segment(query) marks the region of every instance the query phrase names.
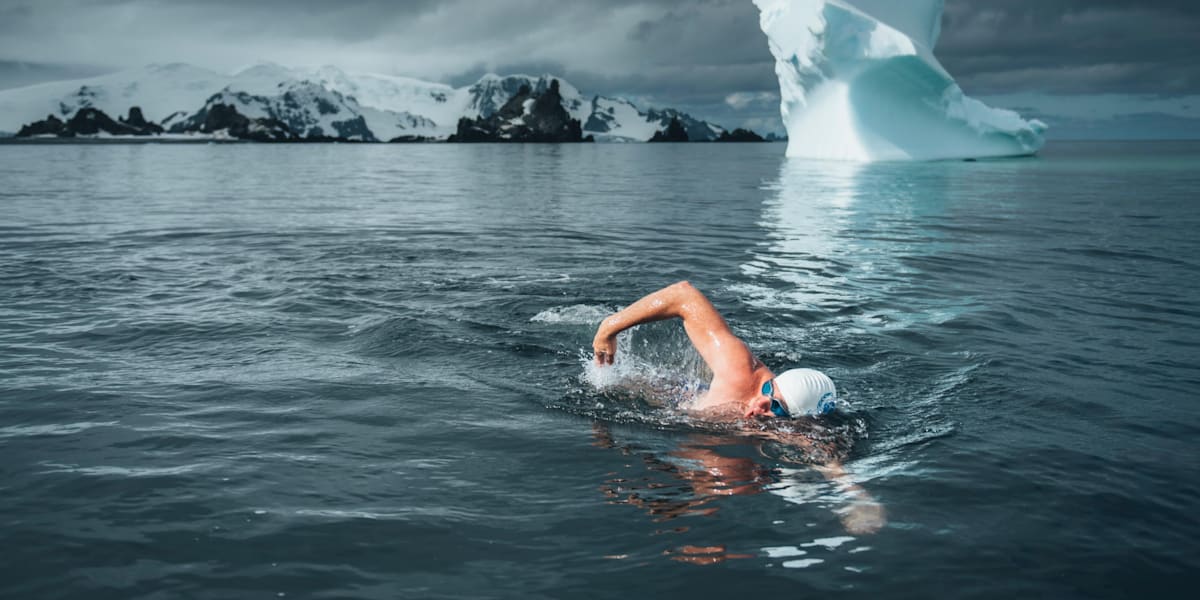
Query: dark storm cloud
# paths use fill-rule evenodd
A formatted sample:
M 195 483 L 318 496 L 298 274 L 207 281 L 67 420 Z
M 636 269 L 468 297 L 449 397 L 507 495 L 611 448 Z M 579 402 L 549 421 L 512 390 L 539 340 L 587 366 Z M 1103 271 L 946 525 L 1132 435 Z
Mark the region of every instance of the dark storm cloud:
M 766 41 L 758 26 L 758 11 L 749 0 L 693 0 L 669 2 L 625 2 L 626 7 L 657 8 L 648 12 L 650 16 L 631 21 L 625 31 L 615 31 L 606 39 L 604 52 L 617 68 L 601 68 L 558 60 L 499 61 L 491 64 L 479 63 L 452 79 L 456 83 L 472 81 L 485 71 L 538 73 L 545 72 L 558 73 L 584 90 L 621 95 L 670 98 L 672 102 L 697 104 L 720 103 L 728 94 L 739 91 L 771 91 L 778 87 Z
M 1057 93 L 1116 93 L 1193 94 L 1200 91 L 1200 62 L 1195 59 L 1200 49 L 1200 2 L 1172 0 L 1117 1 L 1113 0 L 1013 0 L 982 2 L 975 0 L 948 0 L 943 22 L 943 34 L 936 53 L 970 93 L 994 93 L 1032 90 Z
M 0 0 L 0 62 L 98 65 L 118 69 L 153 62 L 182 61 L 227 70 L 263 59 L 299 66 L 334 64 L 353 70 L 371 70 L 464 84 L 485 72 L 554 72 L 588 92 L 637 95 L 667 104 L 717 105 L 727 94 L 777 91 L 772 62 L 752 0 L 338 0 L 42 0 L 30 2 Z M 948 0 L 937 54 L 970 94 L 1016 92 L 1193 94 L 1200 90 L 1200 35 L 1200 2 L 1172 0 Z

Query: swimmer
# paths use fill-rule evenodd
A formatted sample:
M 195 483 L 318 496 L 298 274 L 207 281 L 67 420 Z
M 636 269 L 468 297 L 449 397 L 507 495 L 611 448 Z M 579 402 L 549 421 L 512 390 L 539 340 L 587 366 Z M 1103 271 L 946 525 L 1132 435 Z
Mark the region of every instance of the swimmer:
M 791 418 L 809 415 L 819 415 L 833 410 L 837 402 L 835 385 L 826 375 L 811 369 L 791 369 L 776 376 L 763 362 L 753 355 L 745 343 L 732 332 L 724 319 L 708 299 L 688 282 L 682 281 L 652 293 L 602 321 L 593 340 L 594 360 L 598 366 L 613 365 L 617 352 L 617 334 L 638 324 L 674 318 L 681 318 L 689 339 L 713 373 L 708 391 L 694 400 L 690 410 L 707 419 L 731 421 L 754 418 Z M 838 512 L 848 532 L 873 533 L 887 523 L 883 507 L 849 476 L 838 461 L 832 460 L 816 468 L 830 480 L 838 483 L 850 504 Z M 810 446 L 812 441 L 803 436 L 793 435 L 779 441 L 801 446 Z M 708 472 L 710 462 L 717 460 L 711 453 L 698 457 Z
M 751 352 L 745 343 L 735 335 L 713 305 L 698 289 L 683 281 L 654 292 L 602 321 L 593 340 L 594 358 L 598 366 L 613 365 L 617 351 L 617 334 L 638 324 L 680 317 L 689 339 L 714 374 L 707 391 L 692 403 L 691 410 L 717 420 L 735 420 L 739 418 L 770 417 L 789 418 L 827 413 L 837 407 L 836 389 L 832 381 L 821 372 L 810 369 L 792 369 L 777 376 Z

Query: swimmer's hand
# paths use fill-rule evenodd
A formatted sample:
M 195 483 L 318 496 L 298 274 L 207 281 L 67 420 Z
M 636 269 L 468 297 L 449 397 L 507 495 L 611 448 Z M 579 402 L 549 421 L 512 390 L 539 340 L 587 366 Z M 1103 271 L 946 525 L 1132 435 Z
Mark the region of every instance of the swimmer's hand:
M 836 511 L 843 525 L 848 533 L 860 535 L 874 534 L 887 524 L 886 512 L 881 504 L 872 500 L 864 502 L 857 502 L 843 509 Z
M 595 362 L 598 366 L 611 365 L 614 363 L 617 350 L 617 340 L 615 334 L 608 335 L 603 323 L 595 335 L 593 342 L 594 358 Z
M 883 505 L 877 501 L 862 487 L 849 476 L 840 463 L 833 461 L 817 469 L 828 479 L 839 487 L 849 501 L 848 505 L 836 511 L 847 532 L 856 535 L 876 533 L 887 524 L 887 514 Z

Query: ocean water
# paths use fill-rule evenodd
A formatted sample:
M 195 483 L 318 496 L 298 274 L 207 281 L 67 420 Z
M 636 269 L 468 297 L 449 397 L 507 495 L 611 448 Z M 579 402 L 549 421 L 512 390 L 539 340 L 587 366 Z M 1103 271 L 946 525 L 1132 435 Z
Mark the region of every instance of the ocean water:
M 683 598 L 755 595 L 953 598 L 1189 596 L 1200 579 L 1200 420 L 1196 403 L 1200 384 L 1200 143 L 1053 143 L 1036 159 L 867 165 L 786 161 L 782 145 L 480 146 L 440 145 L 256 145 L 0 146 L 0 598 Z M 594 328 L 604 314 L 682 278 L 704 290 L 755 352 L 771 367 L 812 366 L 832 375 L 849 406 L 832 419 L 794 423 L 795 433 L 823 441 L 824 454 L 757 434 L 759 422 L 719 428 L 684 417 L 674 406 L 704 374 L 677 323 L 647 324 L 623 339 L 619 365 L 599 372 L 586 363 Z M 871 534 L 846 525 L 863 500 L 856 487 L 881 506 L 887 522 Z M 840 477 L 816 466 L 832 458 L 845 465 Z

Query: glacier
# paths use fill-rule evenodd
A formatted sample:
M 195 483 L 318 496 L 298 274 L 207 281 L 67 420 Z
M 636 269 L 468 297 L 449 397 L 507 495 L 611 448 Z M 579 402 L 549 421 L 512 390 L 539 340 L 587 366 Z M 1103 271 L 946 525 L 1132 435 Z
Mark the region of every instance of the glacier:
M 780 86 L 781 114 L 789 139 L 787 157 L 851 161 L 926 160 L 1000 157 L 1032 155 L 1042 147 L 1046 125 L 1036 119 L 1026 120 L 1013 111 L 993 108 L 967 96 L 932 53 L 939 36 L 944 0 L 753 0 L 760 12 L 760 25 L 768 40 Z

